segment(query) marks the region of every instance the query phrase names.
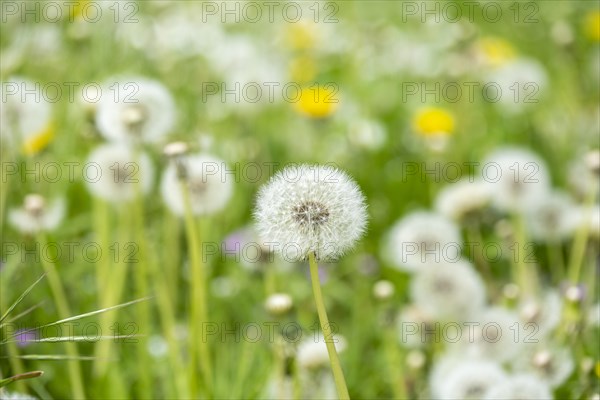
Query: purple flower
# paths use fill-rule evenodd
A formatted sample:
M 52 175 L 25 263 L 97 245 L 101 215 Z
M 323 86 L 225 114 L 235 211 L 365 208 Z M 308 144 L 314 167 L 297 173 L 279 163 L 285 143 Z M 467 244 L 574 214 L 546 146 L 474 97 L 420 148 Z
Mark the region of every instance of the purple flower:
M 32 331 L 28 329 L 19 329 L 14 336 L 15 339 L 18 347 L 23 348 L 29 346 L 30 344 L 38 339 L 38 335 L 36 331 Z

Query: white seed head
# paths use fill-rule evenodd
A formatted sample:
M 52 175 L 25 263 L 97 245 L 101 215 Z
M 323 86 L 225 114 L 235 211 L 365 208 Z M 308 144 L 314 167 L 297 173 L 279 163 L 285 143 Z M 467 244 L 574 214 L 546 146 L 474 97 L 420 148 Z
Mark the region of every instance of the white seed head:
M 491 387 L 484 398 L 484 400 L 530 400 L 553 399 L 552 392 L 548 384 L 534 375 L 530 374 L 521 374 L 508 377 L 508 379 Z
M 537 298 L 527 298 L 521 301 L 518 307 L 519 314 L 522 324 L 525 330 L 525 324 L 535 324 L 536 334 L 536 338 L 541 338 L 545 336 L 556 328 L 560 322 L 561 312 L 563 305 L 561 298 L 558 292 L 553 290 L 549 290 Z
M 538 155 L 526 149 L 505 147 L 496 150 L 485 159 L 482 165 L 483 180 L 489 187 L 490 192 L 493 193 L 493 206 L 502 211 L 519 211 L 528 206 L 533 206 L 543 200 L 549 190 L 550 178 L 546 164 Z
M 438 194 L 435 203 L 435 209 L 441 214 L 453 220 L 459 220 L 470 213 L 483 209 L 491 200 L 491 193 L 488 185 L 479 180 L 471 181 L 466 179 L 445 187 Z
M 108 143 L 97 147 L 88 158 L 85 171 L 86 177 L 85 182 L 88 189 L 92 195 L 114 203 L 124 202 L 133 200 L 137 193 L 146 194 L 151 190 L 154 178 L 154 169 L 150 159 L 144 152 L 137 152 L 125 144 L 117 143 Z
M 373 287 L 373 294 L 376 299 L 381 300 L 385 300 L 389 299 L 393 296 L 395 292 L 395 288 L 392 282 L 385 280 L 380 280 L 375 283 Z
M 427 315 L 436 320 L 447 321 L 462 321 L 471 317 L 482 309 L 486 298 L 485 286 L 482 280 L 471 264 L 463 259 L 458 262 L 429 266 L 424 268 L 411 280 L 410 293 L 415 305 Z
M 302 341 L 298 346 L 296 359 L 299 366 L 302 368 L 315 369 L 329 364 L 329 356 L 325 339 L 321 333 L 316 335 L 312 335 L 308 338 Z M 337 352 L 340 353 L 344 351 L 346 347 L 346 339 L 340 335 L 335 335 L 329 340 L 333 340 Z
M 413 272 L 432 264 L 459 261 L 462 242 L 460 231 L 457 225 L 446 217 L 435 213 L 423 211 L 416 211 L 399 220 L 388 233 L 383 248 L 383 256 L 393 266 L 406 271 Z
M 179 142 L 173 142 L 166 145 L 163 150 L 163 154 L 168 157 L 171 158 L 182 156 L 188 152 L 188 145 L 184 142 Z
M 490 361 L 482 360 L 463 360 L 456 360 L 452 366 L 447 366 L 441 371 L 434 375 L 435 379 L 430 379 L 431 391 L 435 398 L 447 400 L 453 399 L 474 400 L 479 400 L 485 397 L 492 387 L 501 384 L 506 381 L 507 376 L 499 364 Z
M 580 221 L 580 210 L 569 196 L 565 193 L 558 191 L 551 191 L 534 204 L 528 204 L 525 208 L 526 226 L 532 238 L 538 241 L 555 241 L 564 239 L 570 237 L 576 230 Z
M 290 295 L 283 293 L 276 293 L 271 295 L 266 299 L 265 303 L 265 307 L 268 312 L 274 315 L 282 315 L 288 312 L 292 307 L 293 301 Z
M 176 163 L 171 163 L 164 171 L 161 184 L 161 191 L 163 199 L 168 208 L 176 215 L 181 216 L 185 215 L 185 199 L 182 185 L 185 185 L 190 197 L 192 211 L 193 215 L 206 215 L 215 213 L 223 209 L 233 194 L 232 176 L 223 160 L 208 154 L 186 155 L 178 159 Z M 182 168 L 184 172 L 182 177 L 181 172 Z
M 43 213 L 46 203 L 44 197 L 38 194 L 30 194 L 25 197 L 24 204 L 24 209 L 28 212 L 34 216 L 39 216 Z
M 512 361 L 512 367 L 514 372 L 521 373 L 532 373 L 545 382 L 551 387 L 554 388 L 562 384 L 571 374 L 576 366 L 572 355 L 569 349 L 561 347 L 553 343 L 544 343 L 540 342 L 541 343 L 525 345 L 522 351 L 517 354 Z
M 23 207 L 10 210 L 8 214 L 8 219 L 13 227 L 22 233 L 27 234 L 35 234 L 44 231 L 51 231 L 58 227 L 64 218 L 66 211 L 66 207 L 64 199 L 60 198 L 48 203 L 42 196 L 36 194 L 26 195 Z
M 0 134 L 3 144 L 20 145 L 21 141 L 33 138 L 49 126 L 52 116 L 52 110 L 51 103 L 46 100 L 46 96 L 40 91 L 40 84 L 25 78 L 13 76 L 0 84 L 0 94 L 2 97 L 2 105 L 0 108 Z
M 109 140 L 127 143 L 144 142 L 156 142 L 166 135 L 174 125 L 176 112 L 174 100 L 169 92 L 160 82 L 140 77 L 110 79 L 106 86 L 119 89 L 117 90 L 107 88 L 97 104 L 96 115 L 96 124 L 101 134 Z
M 287 260 L 301 260 L 307 258 L 310 252 L 314 252 L 318 259 L 327 260 L 336 259 L 350 249 L 363 234 L 367 223 L 367 216 L 364 196 L 354 181 L 344 172 L 329 166 L 317 166 L 302 165 L 287 168 L 275 175 L 259 192 L 254 214 L 258 233 L 264 242 L 271 245 Z

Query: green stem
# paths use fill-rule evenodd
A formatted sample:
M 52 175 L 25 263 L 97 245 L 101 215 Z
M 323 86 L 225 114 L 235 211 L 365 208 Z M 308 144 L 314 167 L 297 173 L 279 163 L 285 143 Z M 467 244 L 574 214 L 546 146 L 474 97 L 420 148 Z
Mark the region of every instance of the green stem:
M 67 298 L 61 281 L 55 267 L 54 263 L 47 259 L 44 254 L 40 253 L 42 264 L 47 275 L 47 279 L 54 298 L 60 319 L 64 319 L 72 316 Z M 77 399 L 85 399 L 85 395 L 80 364 L 78 358 L 79 356 L 76 343 L 67 341 L 65 344 L 67 355 L 73 359 L 67 361 L 69 378 L 71 383 L 72 396 Z M 45 236 L 41 234 L 38 239 L 41 248 L 46 248 L 47 242 Z
M 407 394 L 406 385 L 402 371 L 403 362 L 402 357 L 401 350 L 396 338 L 397 336 L 394 327 L 387 327 L 385 338 L 384 338 L 387 349 L 387 353 L 389 358 L 389 370 L 392 388 L 394 394 L 394 398 L 399 399 L 407 399 Z
M 346 384 L 343 372 L 334 342 L 333 334 L 328 319 L 322 295 L 318 270 L 318 265 L 314 254 L 312 251 L 309 256 L 310 271 L 313 291 L 317 308 L 319 318 L 324 338 L 327 348 L 339 399 L 350 399 Z
M 184 200 L 186 233 L 190 260 L 190 268 L 192 281 L 190 295 L 190 327 L 189 331 L 190 349 L 189 353 L 190 363 L 189 369 L 191 390 L 192 396 L 196 398 L 197 386 L 197 367 L 199 362 L 200 364 L 206 390 L 210 394 L 212 379 L 212 371 L 208 345 L 202 334 L 203 324 L 208 322 L 206 303 L 206 287 L 204 267 L 201 257 L 201 246 L 196 219 L 193 214 L 189 189 L 186 183 L 182 181 L 181 188 Z
M 589 225 L 587 222 L 583 222 L 577 231 L 574 239 L 568 268 L 570 281 L 574 284 L 579 282 L 582 266 L 584 262 L 584 257 L 589 234 Z M 590 189 L 584 202 L 584 209 L 585 214 L 583 220 L 584 221 L 589 221 L 590 217 L 591 209 L 594 203 L 596 195 L 596 187 L 590 188 Z
M 530 265 L 529 268 L 525 261 L 527 256 L 525 252 L 526 246 L 526 242 L 525 227 L 522 215 L 516 213 L 513 217 L 513 221 L 515 244 L 517 247 L 517 251 L 514 257 L 513 261 L 515 264 L 515 275 L 516 281 L 520 287 L 523 294 L 534 295 L 537 289 L 537 274 L 535 269 L 535 265 Z

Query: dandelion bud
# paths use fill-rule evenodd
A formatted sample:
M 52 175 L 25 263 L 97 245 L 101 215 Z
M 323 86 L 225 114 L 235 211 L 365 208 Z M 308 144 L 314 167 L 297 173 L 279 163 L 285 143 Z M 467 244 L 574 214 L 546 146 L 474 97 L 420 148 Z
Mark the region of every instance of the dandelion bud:
M 419 350 L 412 350 L 407 354 L 406 359 L 406 363 L 408 367 L 414 370 L 416 370 L 420 369 L 425 365 L 426 359 L 426 358 L 423 352 Z
M 588 169 L 594 174 L 600 174 L 600 150 L 595 150 L 588 152 L 585 157 L 585 163 Z
M 583 298 L 583 291 L 581 287 L 576 285 L 572 285 L 567 288 L 565 292 L 565 298 L 570 301 L 574 303 L 580 302 Z
M 517 285 L 513 283 L 509 283 L 503 287 L 503 295 L 508 299 L 512 300 L 516 299 L 519 295 L 520 291 L 518 285 Z
M 187 153 L 188 149 L 188 145 L 184 142 L 173 142 L 166 145 L 163 150 L 163 154 L 168 157 L 171 158 L 175 158 L 183 155 Z
M 45 207 L 45 199 L 41 195 L 35 194 L 30 194 L 25 197 L 24 204 L 24 209 L 28 212 L 33 216 L 39 216 L 42 214 Z
M 374 284 L 373 289 L 373 294 L 375 298 L 382 301 L 390 299 L 394 295 L 395 291 L 394 285 L 390 281 L 384 280 L 380 280 Z
M 276 293 L 269 296 L 265 302 L 265 307 L 268 312 L 274 315 L 282 315 L 288 312 L 292 307 L 293 303 L 292 298 L 288 294 L 282 293 Z

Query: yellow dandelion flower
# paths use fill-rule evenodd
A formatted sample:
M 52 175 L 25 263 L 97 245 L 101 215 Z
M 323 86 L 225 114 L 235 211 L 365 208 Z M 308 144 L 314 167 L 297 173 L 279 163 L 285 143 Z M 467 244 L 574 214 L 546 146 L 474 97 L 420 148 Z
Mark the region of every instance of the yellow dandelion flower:
M 511 43 L 503 39 L 494 37 L 486 37 L 479 40 L 477 44 L 478 49 L 480 50 L 486 60 L 486 62 L 493 66 L 498 66 L 506 63 L 516 57 L 516 52 Z
M 317 40 L 317 33 L 314 25 L 306 22 L 301 22 L 297 23 L 291 24 L 286 34 L 286 42 L 292 49 L 297 50 L 305 50 L 314 48 L 316 44 Z
M 337 109 L 339 105 L 339 99 L 337 95 L 337 88 L 330 85 L 315 85 L 302 88 L 298 101 L 294 103 L 294 106 L 297 111 L 302 114 L 314 118 L 324 118 L 333 114 Z
M 36 134 L 32 135 L 24 140 L 22 148 L 23 153 L 28 156 L 32 156 L 38 153 L 47 147 L 54 137 L 55 135 L 55 130 L 53 124 L 48 124 L 46 128 Z
M 444 109 L 432 107 L 426 107 L 417 112 L 413 120 L 413 125 L 416 132 L 424 136 L 441 135 L 448 135 L 454 132 L 455 122 L 454 116 L 451 113 Z
M 586 37 L 593 41 L 600 41 L 600 10 L 595 10 L 588 13 L 585 18 L 584 25 L 584 29 Z
M 314 81 L 317 71 L 316 65 L 314 59 L 310 57 L 302 56 L 304 57 L 298 57 L 291 60 L 289 66 L 289 73 L 292 81 L 302 83 L 307 82 Z

